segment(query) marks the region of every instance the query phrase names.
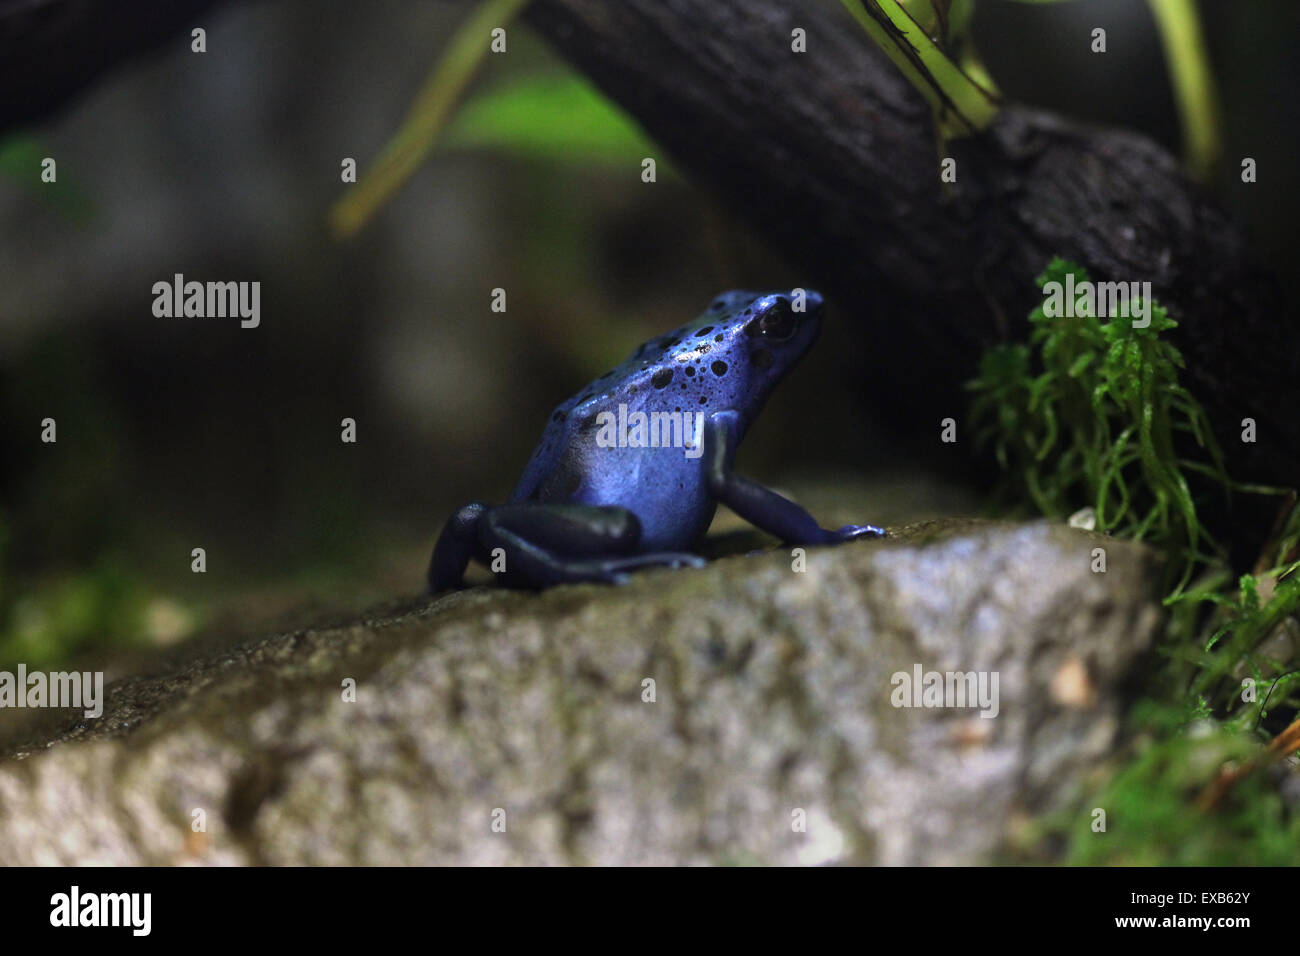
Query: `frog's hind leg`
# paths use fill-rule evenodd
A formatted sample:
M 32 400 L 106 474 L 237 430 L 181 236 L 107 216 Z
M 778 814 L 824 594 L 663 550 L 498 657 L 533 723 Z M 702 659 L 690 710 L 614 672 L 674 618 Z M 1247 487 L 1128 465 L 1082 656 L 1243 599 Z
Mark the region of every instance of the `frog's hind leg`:
M 483 516 L 491 509 L 481 502 L 472 502 L 459 509 L 448 521 L 441 532 L 432 555 L 427 575 L 429 594 L 461 587 L 465 570 L 475 551 Z
M 480 544 L 490 553 L 495 547 L 504 549 L 508 582 L 531 587 L 545 587 L 562 583 L 590 582 L 622 583 L 630 571 L 652 566 L 702 566 L 705 560 L 690 553 L 665 552 L 648 554 L 634 554 L 641 537 L 641 521 L 627 508 L 558 504 L 517 504 L 489 510 L 480 530 Z

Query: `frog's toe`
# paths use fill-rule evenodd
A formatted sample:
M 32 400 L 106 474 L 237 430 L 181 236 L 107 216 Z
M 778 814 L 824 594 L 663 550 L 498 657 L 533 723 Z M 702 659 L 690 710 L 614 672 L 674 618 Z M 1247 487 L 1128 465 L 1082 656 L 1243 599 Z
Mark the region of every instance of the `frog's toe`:
M 854 525 L 850 524 L 839 528 L 835 533 L 836 537 L 841 541 L 855 540 L 861 538 L 874 538 L 887 537 L 887 532 L 883 529 L 875 526 L 865 525 Z
M 677 569 L 688 567 L 698 568 L 707 565 L 707 560 L 697 555 L 687 552 L 658 552 L 611 560 L 605 563 L 606 570 L 624 572 L 653 567 L 660 567 Z

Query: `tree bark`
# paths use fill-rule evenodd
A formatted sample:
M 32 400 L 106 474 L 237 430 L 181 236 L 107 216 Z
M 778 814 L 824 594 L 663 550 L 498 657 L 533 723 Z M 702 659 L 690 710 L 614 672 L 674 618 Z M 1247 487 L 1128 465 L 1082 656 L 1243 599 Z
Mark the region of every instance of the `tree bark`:
M 156 47 L 183 30 L 207 25 L 194 19 L 221 2 L 217 0 L 0 0 L 0 112 L 0 132 L 48 118 L 110 69 Z

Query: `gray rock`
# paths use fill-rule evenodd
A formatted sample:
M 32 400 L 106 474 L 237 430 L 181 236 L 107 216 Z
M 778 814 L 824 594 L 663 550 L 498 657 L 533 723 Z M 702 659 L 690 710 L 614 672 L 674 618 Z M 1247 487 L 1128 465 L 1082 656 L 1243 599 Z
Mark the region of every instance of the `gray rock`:
M 1144 548 L 1056 525 L 930 522 L 899 529 L 893 541 L 808 550 L 806 572 L 794 573 L 786 551 L 722 559 L 701 570 L 645 572 L 625 587 L 573 586 L 535 595 L 474 589 L 345 626 L 276 635 L 197 659 L 165 675 L 117 682 L 101 719 L 77 723 L 0 761 L 0 861 L 12 864 L 561 864 L 818 863 L 961 864 L 993 860 L 1023 817 L 1069 805 L 1084 774 L 1112 751 L 1118 729 L 1120 680 L 1134 667 L 1159 621 L 1155 560 Z M 926 670 L 997 672 L 998 716 L 983 719 L 975 709 L 894 708 L 891 675 Z M 1095 546 L 1107 550 L 1107 573 L 1090 570 Z M 343 678 L 356 679 L 356 703 L 342 700 Z M 194 811 L 205 811 L 206 833 L 191 830 Z M 492 832 L 496 809 L 504 812 L 506 833 Z M 655 702 L 642 701 L 645 680 L 654 680 Z

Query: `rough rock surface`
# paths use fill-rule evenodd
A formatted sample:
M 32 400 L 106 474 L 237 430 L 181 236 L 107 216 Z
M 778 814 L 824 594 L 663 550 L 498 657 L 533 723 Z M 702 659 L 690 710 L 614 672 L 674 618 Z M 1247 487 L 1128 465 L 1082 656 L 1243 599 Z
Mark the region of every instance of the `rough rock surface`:
M 536 595 L 473 589 L 345 626 L 275 635 L 195 660 L 169 674 L 116 683 L 100 720 L 83 720 L 0 761 L 0 861 L 11 864 L 387 864 L 978 863 L 995 859 L 1018 818 L 1069 804 L 1085 771 L 1110 751 L 1118 728 L 1120 682 L 1135 667 L 1160 617 L 1153 595 L 1156 563 L 1145 549 L 1060 526 L 934 522 L 897 529 L 895 540 L 807 550 L 806 571 L 796 574 L 786 551 L 723 559 L 701 570 L 647 572 L 622 588 L 571 586 Z M 891 705 L 891 674 L 926 670 L 998 672 L 999 713 L 987 720 L 974 709 L 898 709 Z M 1096 546 L 1107 551 L 1107 573 L 1091 571 Z M 343 679 L 356 679 L 356 703 L 343 700 Z M 206 833 L 191 828 L 197 810 L 205 812 Z M 504 811 L 505 833 L 492 830 L 496 810 Z M 646 679 L 654 679 L 655 701 L 644 701 Z

